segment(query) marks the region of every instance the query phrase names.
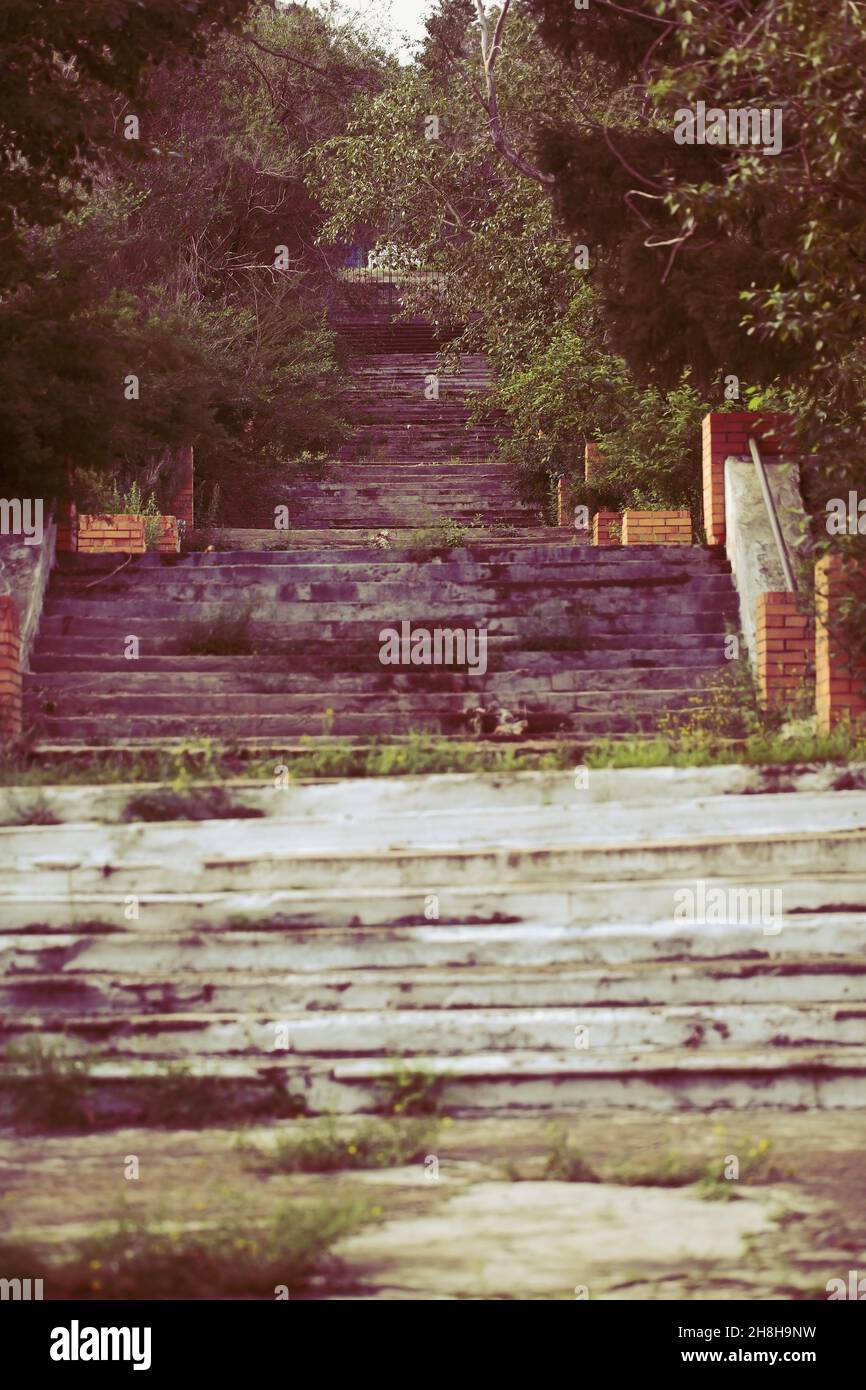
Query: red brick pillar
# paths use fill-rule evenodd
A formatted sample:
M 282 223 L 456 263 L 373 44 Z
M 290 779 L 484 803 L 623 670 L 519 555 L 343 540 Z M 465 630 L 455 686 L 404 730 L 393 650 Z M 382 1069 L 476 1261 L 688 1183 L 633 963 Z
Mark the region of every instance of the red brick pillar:
M 595 442 L 587 441 L 585 447 L 584 463 L 585 473 L 585 480 L 587 484 L 592 484 L 596 480 L 599 470 L 599 466 L 603 457 L 599 447 Z
M 807 616 L 799 608 L 796 595 L 788 591 L 763 592 L 759 595 L 756 622 L 757 676 L 762 703 L 766 706 L 790 704 L 805 688 L 810 669 L 815 659 L 815 639 Z
M 702 458 L 704 523 L 709 545 L 723 545 L 725 541 L 724 467 L 726 457 L 749 457 L 748 436 L 754 435 L 763 454 L 777 463 L 786 446 L 790 449 L 789 437 L 792 417 L 787 412 L 710 412 L 702 420 Z
M 818 732 L 828 733 L 841 721 L 866 722 L 866 660 L 857 658 L 846 651 L 844 635 L 839 628 L 839 612 L 845 596 L 853 590 L 866 602 L 866 569 L 846 565 L 839 554 L 824 555 L 817 563 L 815 573 L 816 597 L 816 701 Z
M 21 672 L 19 623 L 16 605 L 11 596 L 0 594 L 0 741 L 10 741 L 20 737 L 22 730 L 22 676 Z
M 593 544 L 598 546 L 607 545 L 621 545 L 621 529 L 622 515 L 617 512 L 600 510 L 593 516 Z
M 78 527 L 76 503 L 72 499 L 74 484 L 74 470 L 67 465 L 66 472 L 66 480 L 68 497 L 60 500 L 57 505 L 57 526 L 56 547 L 57 551 L 75 551 L 77 547 L 77 533 Z
M 58 504 L 57 531 L 56 550 L 66 552 L 75 551 L 77 547 L 78 535 L 78 521 L 76 504 L 72 501 L 63 501 Z
M 194 526 L 194 455 L 192 446 L 184 446 L 174 451 L 175 475 L 179 481 L 168 512 L 179 521 L 185 523 L 187 530 L 192 530 Z
M 562 527 L 571 527 L 573 520 L 573 489 L 569 478 L 560 476 L 557 481 L 557 526 Z

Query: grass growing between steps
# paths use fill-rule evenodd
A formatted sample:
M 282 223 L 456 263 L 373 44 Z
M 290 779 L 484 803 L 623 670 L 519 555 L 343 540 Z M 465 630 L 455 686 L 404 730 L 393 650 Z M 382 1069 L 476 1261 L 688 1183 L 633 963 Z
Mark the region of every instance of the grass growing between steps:
M 554 1129 L 541 1176 L 550 1181 L 585 1183 L 607 1183 L 625 1186 L 675 1188 L 694 1186 L 698 1195 L 706 1200 L 726 1201 L 737 1199 L 737 1183 L 778 1182 L 792 1176 L 775 1165 L 772 1159 L 772 1145 L 768 1139 L 753 1140 L 745 1136 L 739 1142 L 727 1141 L 728 1154 L 710 1159 L 686 1156 L 675 1150 L 670 1150 L 650 1160 L 640 1159 L 624 1164 L 592 1165 L 565 1129 Z M 513 1166 L 508 1173 L 515 1180 L 520 1180 L 523 1175 Z
M 428 560 L 436 556 L 446 557 L 452 551 L 465 545 L 468 533 L 467 528 L 457 521 L 450 518 L 442 517 L 412 532 L 409 537 L 405 552 L 408 558 L 415 560 Z
M 132 1123 L 169 1126 L 200 1127 L 211 1125 L 216 1114 L 224 1119 L 295 1118 L 304 1113 L 304 1101 L 289 1094 L 277 1075 L 253 1086 L 233 1085 L 219 1077 L 195 1075 L 185 1062 L 168 1062 L 157 1073 L 133 1077 L 124 1087 L 122 1099 L 115 1098 L 110 1108 L 100 1107 L 100 1085 L 92 1075 L 96 1057 L 71 1056 L 45 1045 L 40 1038 L 30 1038 L 7 1046 L 2 1062 L 16 1073 L 0 1078 L 0 1101 L 16 1126 L 27 1132 L 62 1133 L 86 1133 Z
M 866 761 L 866 728 L 841 725 L 829 735 L 816 732 L 814 714 L 805 700 L 770 709 L 762 708 L 750 669 L 743 661 L 734 661 L 714 674 L 706 684 L 692 695 L 684 709 L 662 715 L 656 735 L 595 740 L 586 751 L 585 762 L 589 768 L 631 768 L 712 766 L 735 763 L 770 766 L 823 763 L 854 763 Z
M 866 759 L 866 734 L 840 728 L 831 734 L 800 733 L 795 735 L 773 732 L 753 734 L 741 742 L 726 741 L 702 736 L 635 738 L 596 741 L 587 748 L 583 756 L 584 764 L 591 769 L 724 766 L 736 764 L 787 767 L 826 763 L 835 764 L 863 763 Z
M 461 772 L 507 773 L 534 770 L 560 770 L 574 766 L 580 751 L 571 743 L 540 748 L 480 740 L 458 742 L 436 735 L 416 732 L 402 740 L 378 739 L 359 745 L 349 740 L 302 738 L 289 748 L 278 749 L 269 755 L 208 739 L 194 740 L 171 746 L 92 752 L 55 759 L 22 744 L 0 756 L 0 785 L 17 786 L 103 785 L 140 782 L 165 782 L 183 791 L 187 779 L 224 783 L 237 778 L 260 780 L 264 786 L 276 786 L 278 768 L 285 767 L 287 781 L 323 778 L 405 776 Z
M 29 1278 L 43 1278 L 45 1299 L 124 1299 L 249 1297 L 273 1300 L 303 1292 L 314 1275 L 321 1272 L 326 1255 L 335 1242 L 358 1229 L 375 1214 L 363 1203 L 346 1201 L 305 1206 L 293 1203 L 278 1207 L 262 1225 L 250 1225 L 240 1212 L 215 1230 L 156 1229 L 127 1219 L 66 1249 L 59 1258 L 47 1259 L 44 1248 L 9 1243 L 0 1245 L 0 1277 L 16 1278 L 26 1269 Z
M 329 1118 L 307 1124 L 301 1134 L 280 1137 L 274 1146 L 266 1150 L 244 1148 L 245 1160 L 256 1171 L 291 1173 L 331 1172 L 355 1169 L 380 1169 L 397 1167 L 424 1161 L 436 1139 L 439 1125 L 430 1119 L 370 1120 L 349 1130 L 340 1130 L 333 1119 Z

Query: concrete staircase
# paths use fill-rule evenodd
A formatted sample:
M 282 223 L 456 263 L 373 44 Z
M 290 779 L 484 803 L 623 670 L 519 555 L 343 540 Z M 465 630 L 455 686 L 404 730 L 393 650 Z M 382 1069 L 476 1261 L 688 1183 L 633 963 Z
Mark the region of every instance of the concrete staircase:
M 655 728 L 662 713 L 685 706 L 711 673 L 724 664 L 724 633 L 736 623 L 736 597 L 726 562 L 714 551 L 697 547 L 595 548 L 489 542 L 417 557 L 407 552 L 340 548 L 160 556 L 66 556 L 53 575 L 26 684 L 26 715 L 30 729 L 45 741 L 99 744 L 208 734 L 231 741 L 276 740 L 325 733 L 358 737 L 425 731 L 458 737 L 486 734 L 583 739 Z M 414 627 L 487 631 L 487 669 L 381 664 L 382 630 Z M 227 654 L 197 655 L 203 627 L 219 634 L 246 614 L 249 620 L 232 636 Z M 131 637 L 138 638 L 138 660 L 126 657 Z
M 561 540 L 561 532 L 543 529 L 539 509 L 516 499 L 506 465 L 486 462 L 451 461 L 447 463 L 389 462 L 358 464 L 329 464 L 315 476 L 292 484 L 290 510 L 293 531 L 328 530 L 332 544 L 344 545 L 346 530 L 357 531 L 367 542 L 381 530 L 387 530 L 395 542 L 444 519 L 480 534 L 494 535 L 503 528 L 531 527 L 536 545 L 543 539 L 552 544 Z
M 16 1088 L 38 1083 L 14 1051 L 29 1040 L 85 1059 L 94 1117 L 134 1123 L 142 1118 L 146 1087 L 183 1064 L 187 1085 L 218 1086 L 213 1112 L 221 1124 L 253 1103 L 321 1112 L 376 1108 L 400 1065 L 439 1084 L 444 1105 L 467 1110 L 616 1106 L 645 1108 L 862 1107 L 866 1098 L 866 791 L 833 791 L 834 770 L 792 777 L 788 794 L 770 794 L 760 769 L 722 769 L 589 772 L 588 785 L 577 790 L 572 774 L 524 774 L 508 780 L 465 776 L 234 789 L 263 819 L 119 825 L 123 797 L 119 788 L 48 791 L 48 805 L 65 823 L 0 828 L 3 1105 L 14 1106 Z M 765 899 L 722 920 L 683 916 L 680 892 L 724 890 L 730 904 L 763 889 Z M 83 805 L 90 820 L 65 820 Z
M 391 460 L 444 462 L 450 459 L 483 460 L 493 454 L 502 435 L 502 425 L 492 421 L 477 422 L 470 420 L 474 399 L 487 393 L 492 377 L 486 358 L 480 355 L 464 356 L 456 373 L 438 376 L 438 356 L 421 352 L 359 355 L 353 362 L 349 398 L 350 417 L 354 426 L 354 437 L 340 450 L 340 458 L 355 460 L 378 458 Z M 434 378 L 439 392 L 435 397 L 428 397 Z

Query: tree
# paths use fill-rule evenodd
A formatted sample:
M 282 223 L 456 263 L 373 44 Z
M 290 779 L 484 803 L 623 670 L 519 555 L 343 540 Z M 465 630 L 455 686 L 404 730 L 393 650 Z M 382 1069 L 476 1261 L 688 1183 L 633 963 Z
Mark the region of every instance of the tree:
M 118 146 L 124 135 L 120 117 L 140 95 L 145 76 L 154 65 L 202 56 L 210 39 L 224 27 L 237 25 L 250 0 L 78 0 L 71 6 L 52 0 L 6 0 L 0 18 L 0 64 L 5 75 L 0 90 L 0 290 L 26 271 L 26 229 L 54 224 L 80 200 L 82 186 L 92 178 L 94 168 Z
M 580 65 L 589 51 L 608 64 L 618 86 L 605 121 L 551 119 L 539 133 L 539 163 L 556 176 L 554 200 L 570 233 L 591 238 L 599 248 L 603 310 L 614 342 L 636 374 L 658 381 L 690 367 L 697 382 L 706 384 L 718 370 L 799 395 L 805 452 L 818 448 L 844 478 L 863 427 L 866 231 L 863 217 L 866 18 L 863 7 L 834 0 L 756 0 L 735 5 L 639 0 L 624 6 L 599 0 L 583 12 L 566 0 L 528 0 L 546 42 L 571 65 Z M 677 144 L 674 132 L 701 101 L 709 108 L 763 113 L 781 128 L 778 150 L 761 135 L 745 144 L 718 125 L 725 143 Z
M 80 469 L 147 470 L 171 445 L 194 443 L 199 477 L 221 484 L 227 519 L 236 524 L 261 522 L 268 513 L 267 487 L 281 488 L 293 455 L 322 449 L 340 437 L 342 381 L 333 333 L 325 321 L 331 269 L 314 243 L 323 218 L 303 179 L 309 144 L 345 127 L 347 94 L 357 73 L 362 85 L 375 82 L 385 59 L 350 30 L 335 28 L 302 6 L 280 14 L 264 4 L 253 11 L 245 29 L 212 38 L 204 53 L 153 68 L 140 81 L 138 142 L 122 140 L 90 171 L 88 188 L 54 226 L 27 234 L 28 274 L 0 303 L 0 445 L 22 478 L 57 487 L 70 460 Z M 138 382 L 137 398 L 129 399 L 123 383 L 132 375 Z

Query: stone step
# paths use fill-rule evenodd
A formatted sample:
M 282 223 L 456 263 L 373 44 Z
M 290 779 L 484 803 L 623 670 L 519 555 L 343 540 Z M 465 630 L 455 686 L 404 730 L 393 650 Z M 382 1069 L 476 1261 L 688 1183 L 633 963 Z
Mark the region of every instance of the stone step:
M 322 562 L 319 557 L 280 566 L 253 563 L 243 566 L 145 569 L 104 575 L 92 589 L 90 572 L 57 573 L 52 577 L 47 603 L 66 596 L 102 600 L 117 594 L 190 597 L 206 592 L 230 591 L 241 582 L 263 593 L 285 592 L 293 585 L 314 586 L 359 585 L 378 589 L 380 585 L 412 585 L 413 592 L 435 586 L 462 585 L 468 589 L 496 584 L 516 593 L 563 589 L 570 594 L 588 590 L 605 591 L 636 586 L 651 592 L 687 588 L 696 592 L 730 594 L 731 575 L 710 569 L 629 563 L 618 567 L 608 566 L 598 572 L 583 565 L 555 561 L 542 564 L 514 563 L 506 567 L 492 563 L 440 560 L 422 565 L 386 553 L 375 566 Z
M 298 648 L 347 641 L 379 643 L 382 628 L 401 630 L 402 621 L 427 629 L 484 629 L 489 639 L 502 638 L 527 650 L 572 649 L 626 644 L 638 652 L 642 646 L 689 646 L 711 637 L 720 644 L 724 642 L 726 618 L 733 625 L 732 605 L 718 598 L 710 602 L 679 595 L 663 607 L 639 601 L 625 602 L 607 615 L 575 605 L 550 605 L 550 613 L 523 616 L 496 602 L 479 599 L 473 607 L 459 607 L 455 601 L 415 606 L 409 597 L 390 603 L 358 603 L 355 617 L 345 615 L 351 605 L 331 604 L 275 603 L 258 605 L 248 623 L 248 638 L 254 644 Z M 233 616 L 233 610 L 217 603 L 173 608 L 156 616 L 147 607 L 139 606 L 138 611 L 116 611 L 112 605 L 92 604 L 65 614 L 46 613 L 40 628 L 40 649 L 61 650 L 70 639 L 81 644 L 81 649 L 112 650 L 112 644 L 123 643 L 130 633 L 159 650 L 183 653 L 185 645 L 196 636 L 193 623 L 217 624 Z
M 275 554 L 294 556 L 296 561 L 304 561 L 310 552 L 325 557 L 332 546 L 343 561 L 365 562 L 368 557 L 380 557 L 384 554 L 403 555 L 409 562 L 413 549 L 417 548 L 417 527 L 396 528 L 339 526 L 291 528 L 287 548 L 285 536 L 276 532 L 269 518 L 263 518 L 260 526 L 222 528 L 212 533 L 211 552 L 193 552 L 209 560 L 214 556 L 218 559 L 228 553 L 243 553 L 249 556 Z M 589 532 L 566 532 L 545 526 L 531 525 L 524 520 L 518 525 L 501 525 L 477 526 L 463 522 L 465 537 L 461 549 L 479 558 L 498 554 L 506 536 L 512 553 L 534 552 L 553 544 L 562 549 L 563 537 L 571 547 L 589 543 Z M 380 530 L 388 530 L 387 546 L 383 549 L 378 541 Z M 410 562 L 417 565 L 417 557 Z
M 556 816 L 538 814 L 537 824 L 521 827 L 486 818 L 497 838 L 470 850 L 460 848 L 452 826 L 432 827 L 425 843 L 414 843 L 408 827 L 344 825 L 338 851 L 329 847 L 334 832 L 327 827 L 295 826 L 291 834 L 278 819 L 98 827 L 52 826 L 50 842 L 32 827 L 0 827 L 0 861 L 11 893 L 96 892 L 109 875 L 114 893 L 170 892 L 179 869 L 187 892 L 277 891 L 292 888 L 335 890 L 351 879 L 357 889 L 416 889 L 420 899 L 439 885 L 478 887 L 498 883 L 514 887 L 545 875 L 555 887 L 614 876 L 626 879 L 658 877 L 660 863 L 680 884 L 718 876 L 766 877 L 767 863 L 772 863 L 778 902 L 784 902 L 783 884 L 806 873 L 856 873 L 866 842 L 862 810 L 846 806 L 834 828 L 785 829 L 789 813 L 775 812 L 772 829 L 750 834 L 715 827 L 715 833 L 678 838 L 674 827 L 679 819 L 669 812 L 666 839 L 556 843 Z M 593 808 L 593 821 L 602 822 L 598 808 Z
M 279 787 L 248 776 L 220 780 L 232 800 L 287 821 L 318 821 L 341 825 L 351 819 L 398 815 L 403 820 L 422 815 L 427 825 L 458 816 L 480 817 L 493 810 L 500 818 L 522 823 L 534 817 L 538 810 L 559 807 L 571 814 L 613 802 L 626 806 L 652 805 L 663 819 L 671 801 L 688 801 L 701 821 L 713 813 L 718 797 L 825 794 L 833 791 L 843 804 L 852 792 L 835 790 L 842 777 L 866 784 L 866 765 L 844 770 L 831 764 L 788 768 L 778 772 L 742 764 L 704 767 L 583 768 L 580 780 L 572 771 L 530 771 L 501 774 L 442 773 L 424 776 L 370 777 L 360 782 L 342 779 L 300 779 Z M 100 785 L 77 784 L 0 786 L 0 824 L 10 824 L 32 807 L 48 807 L 57 822 L 119 821 L 132 798 L 161 789 L 161 783 L 131 782 Z M 189 791 L 212 789 L 211 781 L 190 781 Z
M 676 648 L 676 667 L 670 666 L 674 648 L 670 646 L 635 650 L 627 646 L 602 645 L 595 640 L 590 650 L 571 652 L 528 652 L 500 642 L 493 659 L 494 643 L 490 643 L 489 669 L 493 672 L 523 672 L 539 677 L 587 670 L 632 672 L 639 680 L 642 673 L 658 669 L 674 669 L 687 676 L 688 672 L 710 671 L 724 662 L 719 645 L 707 644 L 702 634 L 696 634 L 687 646 L 680 642 Z M 142 653 L 134 664 L 134 675 L 147 672 L 206 676 L 214 673 L 266 675 L 270 673 L 288 676 L 299 670 L 299 656 L 304 655 L 304 671 L 315 671 L 315 646 L 296 643 L 292 652 L 272 654 L 257 652 L 254 657 L 224 656 L 196 656 Z M 132 664 L 115 650 L 79 652 L 75 638 L 65 638 L 38 645 L 31 659 L 32 673 L 25 678 L 39 685 L 41 676 L 80 673 L 113 672 L 128 680 Z M 331 678 L 339 678 L 340 672 L 332 665 L 327 668 Z M 343 664 L 349 670 L 350 649 Z
M 491 545 L 480 547 L 471 545 L 454 549 L 448 558 L 451 563 L 472 563 L 477 554 L 481 563 L 530 565 L 537 561 L 599 567 L 601 576 L 622 565 L 651 565 L 655 573 L 663 566 L 702 568 L 730 575 L 729 563 L 713 547 L 647 545 L 600 547 L 576 547 L 563 539 L 563 528 L 535 528 L 534 539 L 546 543 L 517 548 L 511 538 L 491 538 Z M 267 552 L 230 550 L 162 555 L 152 552 L 130 557 L 124 562 L 129 573 L 147 570 L 174 571 L 187 568 L 227 568 L 268 565 L 277 566 L 309 563 L 309 551 L 302 551 L 296 557 L 291 545 L 277 551 Z M 343 550 L 325 544 L 320 551 L 319 564 L 373 565 L 399 563 L 391 553 L 369 545 L 361 552 L 356 548 Z M 116 555 L 91 555 L 64 553 L 58 558 L 59 572 L 88 573 L 93 575 L 116 570 L 123 561 Z
M 270 718 L 288 714 L 322 718 L 326 708 L 336 716 L 369 716 L 386 721 L 399 714 L 422 721 L 428 715 L 447 717 L 475 710 L 498 692 L 486 682 L 486 677 L 464 673 L 461 689 L 442 689 L 438 681 L 432 686 L 428 673 L 427 684 L 420 680 L 411 688 L 387 682 L 376 689 L 371 681 L 366 688 L 336 691 L 323 684 L 305 691 L 287 689 L 277 692 L 209 692 L 206 703 L 208 720 L 231 716 L 235 724 L 243 716 Z M 680 683 L 659 690 L 634 688 L 613 693 L 609 688 L 544 689 L 527 682 L 523 687 L 507 686 L 499 691 L 500 697 L 519 702 L 520 713 L 540 712 L 550 715 L 600 714 L 611 709 L 626 715 L 684 707 L 694 695 L 694 684 Z M 203 706 L 202 693 L 121 689 L 96 693 L 68 691 L 62 695 L 62 719 L 67 722 L 88 714 L 97 725 L 100 719 L 134 719 L 140 716 L 198 716 Z M 58 707 L 56 701 L 34 695 L 27 705 L 31 715 L 49 714 Z
M 268 970 L 164 969 L 157 968 L 160 947 L 166 944 L 176 962 L 176 943 L 157 937 L 139 938 L 130 961 L 117 952 L 118 966 L 110 971 L 87 969 L 87 961 L 75 972 L 19 972 L 0 977 L 0 1005 L 9 1028 L 12 1017 L 31 1031 L 70 1025 L 84 1033 L 95 1020 L 143 1020 L 177 1011 L 187 1017 L 257 1015 L 276 1020 L 311 1012 L 346 1014 L 400 1009 L 458 1011 L 529 1008 L 583 1010 L 591 1030 L 596 1008 L 724 1006 L 728 1008 L 779 1007 L 780 985 L 785 982 L 785 1007 L 827 1005 L 821 1020 L 836 1019 L 847 1028 L 863 1018 L 866 1007 L 866 953 L 850 959 L 810 954 L 763 961 L 728 959 L 677 963 L 676 969 L 661 970 L 652 962 L 640 961 L 613 968 L 564 964 L 556 955 L 557 937 L 549 938 L 547 965 L 526 964 L 513 943 L 500 940 L 506 958 L 494 965 L 470 965 L 471 944 L 468 940 L 459 972 L 421 962 L 414 968 L 362 966 L 290 972 L 276 978 Z M 151 971 L 135 968 L 148 944 L 155 964 Z M 487 956 L 491 949 L 478 931 L 475 941 Z M 863 1043 L 863 1031 L 852 1042 Z
M 106 698 L 152 695 L 167 697 L 184 695 L 211 696 L 273 695 L 308 692 L 321 696 L 357 693 L 406 692 L 429 687 L 429 669 L 381 667 L 379 671 L 330 671 L 326 677 L 309 670 L 260 671 L 257 661 L 236 661 L 234 669 L 142 669 L 143 662 L 124 662 L 108 670 L 62 669 L 25 675 L 27 697 L 38 702 L 42 696 L 63 701 L 64 711 L 73 712 L 69 701 L 86 694 Z M 696 689 L 708 679 L 708 668 L 673 666 L 637 669 L 629 667 L 564 669 L 548 673 L 528 667 L 524 670 L 488 670 L 483 677 L 439 667 L 436 673 L 436 688 L 444 691 L 482 688 L 486 691 L 531 700 L 546 699 L 551 692 L 571 692 L 595 697 L 607 692 Z
M 477 968 L 542 969 L 661 967 L 674 983 L 694 963 L 707 963 L 725 980 L 731 971 L 801 973 L 797 961 L 830 959 L 857 979 L 863 946 L 866 874 L 857 874 L 792 881 L 787 888 L 780 932 L 765 932 L 759 923 L 685 923 L 670 917 L 674 888 L 668 880 L 642 879 L 581 884 L 580 894 L 537 883 L 437 891 L 440 919 L 429 922 L 423 915 L 430 896 L 407 890 L 359 890 L 353 904 L 350 890 L 315 893 L 297 889 L 255 894 L 233 891 L 202 894 L 141 892 L 138 920 L 129 921 L 127 896 L 120 892 L 1 894 L 0 964 L 11 988 L 41 974 L 61 972 L 69 984 L 108 972 L 127 981 L 195 977 L 203 988 L 216 976 L 231 971 L 240 985 L 249 973 L 290 984 L 289 977 L 355 970 L 363 980 L 369 971 L 456 971 L 455 986 Z M 773 888 L 759 877 L 748 880 L 706 879 L 707 891 Z M 840 889 L 860 909 L 838 910 Z
M 437 1098 L 444 1109 L 455 1112 L 599 1108 L 609 1106 L 658 1111 L 734 1109 L 739 1112 L 769 1106 L 805 1109 L 862 1109 L 866 1059 L 861 1049 L 840 1047 L 777 1047 L 773 1049 L 685 1054 L 681 1048 L 651 1053 L 581 1053 L 574 1049 L 539 1054 L 515 1051 L 458 1056 L 415 1055 L 411 1063 L 421 1075 L 443 1081 Z M 221 1119 L 249 1110 L 252 1093 L 259 1092 L 266 1111 L 290 1096 L 309 1113 L 351 1113 L 380 1108 L 391 1093 L 395 1074 L 395 1058 L 334 1059 L 290 1058 L 283 1054 L 265 1059 L 210 1058 L 193 1061 L 184 1075 L 185 1088 L 220 1083 Z M 92 1122 L 147 1123 L 150 1111 L 149 1082 L 168 1076 L 165 1060 L 124 1058 L 96 1063 L 88 1072 Z M 0 1070 L 0 1103 L 9 1115 L 15 1103 L 11 1083 L 35 1084 L 25 1070 L 5 1064 Z
M 394 735 L 430 734 L 465 739 L 480 734 L 495 734 L 500 722 L 495 710 L 479 729 L 475 718 L 467 713 L 437 709 L 419 711 L 410 705 L 396 709 L 390 704 L 373 712 L 353 710 L 332 712 L 328 705 L 313 714 L 220 715 L 153 715 L 109 713 L 102 717 L 66 716 L 33 712 L 30 733 L 44 742 L 82 746 L 142 740 L 161 742 L 172 739 L 209 738 L 236 744 L 242 741 L 299 739 L 309 740 L 321 737 L 386 739 Z M 639 733 L 650 734 L 658 726 L 658 705 L 638 710 L 623 711 L 607 709 L 604 713 L 566 712 L 535 710 L 518 715 L 524 727 L 512 734 L 512 741 L 564 734 L 586 740 L 602 737 L 621 737 Z M 684 692 L 681 704 L 670 700 L 664 708 L 685 708 L 688 694 Z
M 301 490 L 314 487 L 321 483 L 334 486 L 373 485 L 396 481 L 421 488 L 440 482 L 451 484 L 459 483 L 468 486 L 483 485 L 484 481 L 510 482 L 513 476 L 510 464 L 494 460 L 476 461 L 455 461 L 447 460 L 424 464 L 395 460 L 369 461 L 350 466 L 329 461 L 308 464 L 309 472 L 300 472 L 293 476 L 290 486 Z
M 592 607 L 638 602 L 678 601 L 682 598 L 731 606 L 731 582 L 729 576 L 710 574 L 691 576 L 674 571 L 652 577 L 616 572 L 605 582 L 575 571 L 541 569 L 533 576 L 517 568 L 504 575 L 488 571 L 470 577 L 453 565 L 428 565 L 415 578 L 400 571 L 406 567 L 385 567 L 367 576 L 348 567 L 334 571 L 327 579 L 324 566 L 295 567 L 290 571 L 261 569 L 244 571 L 247 591 L 254 591 L 256 604 L 280 602 L 328 603 L 344 602 L 348 605 L 406 599 L 408 582 L 414 607 L 428 602 L 513 601 L 524 610 L 532 600 L 533 609 L 558 598 Z M 176 604 L 209 604 L 219 612 L 222 599 L 236 602 L 235 584 L 227 573 L 214 583 L 202 572 L 180 571 L 176 574 L 137 576 L 116 575 L 93 588 L 81 588 L 82 581 L 69 578 L 52 585 L 43 610 L 52 616 L 110 608 L 119 612 L 143 601 L 174 611 Z
M 570 647 L 582 646 L 574 625 L 582 620 L 610 632 L 645 632 L 649 623 L 657 634 L 686 621 L 691 632 L 724 631 L 724 619 L 738 617 L 736 598 L 719 592 L 699 593 L 685 587 L 665 596 L 663 607 L 656 591 L 631 590 L 581 591 L 577 594 L 539 593 L 533 606 L 517 604 L 507 592 L 442 585 L 440 592 L 407 591 L 399 586 L 351 586 L 334 586 L 333 598 L 311 592 L 307 598 L 301 584 L 273 597 L 250 591 L 247 621 L 253 634 L 290 630 L 295 638 L 317 632 L 322 635 L 347 636 L 360 626 L 397 625 L 406 620 L 416 627 L 484 627 L 493 633 L 526 633 L 538 639 L 525 645 L 543 647 L 545 636 L 571 633 Z M 244 611 L 237 601 L 177 599 L 169 592 L 146 604 L 129 594 L 103 600 L 51 597 L 44 606 L 40 637 L 107 634 L 114 636 L 121 627 L 143 636 L 181 635 L 186 626 L 201 623 L 218 624 Z
M 67 1055 L 90 1058 L 167 1058 L 179 1061 L 223 1055 L 265 1061 L 283 1053 L 324 1058 L 434 1054 L 441 1058 L 471 1056 L 480 1052 L 563 1053 L 569 1047 L 612 1061 L 618 1052 L 652 1055 L 660 1051 L 691 1048 L 707 1059 L 723 1060 L 726 1052 L 790 1046 L 861 1049 L 866 1069 L 866 1002 L 839 1004 L 752 1003 L 747 1010 L 736 1004 L 688 1004 L 672 1007 L 642 1005 L 484 1008 L 479 1007 L 308 1012 L 285 1008 L 277 1015 L 193 1013 L 180 1010 L 167 1013 L 130 1013 L 118 1018 L 55 1018 L 17 1013 L 13 1019 L 0 1022 L 0 1040 L 6 1049 L 35 1035 L 54 1052 L 60 1044 Z M 280 1025 L 287 1025 L 288 1043 L 275 1042 Z

